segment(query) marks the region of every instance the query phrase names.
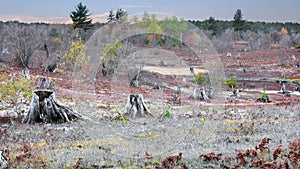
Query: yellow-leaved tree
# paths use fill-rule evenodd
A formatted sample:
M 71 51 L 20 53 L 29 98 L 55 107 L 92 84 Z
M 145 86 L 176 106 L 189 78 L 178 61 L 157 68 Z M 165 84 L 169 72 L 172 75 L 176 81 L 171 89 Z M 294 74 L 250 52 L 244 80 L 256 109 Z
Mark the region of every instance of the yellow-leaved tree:
M 281 33 L 285 34 L 286 36 L 288 33 L 287 29 L 283 27 L 282 29 L 281 27 Z
M 65 66 L 65 68 L 73 70 L 76 68 L 80 68 L 81 70 L 90 68 L 88 67 L 89 64 L 90 56 L 86 56 L 84 50 L 85 52 L 86 47 L 83 43 L 81 39 L 80 37 L 77 41 L 73 41 L 69 43 L 70 47 L 69 50 L 67 50 L 63 56 L 63 62 Z

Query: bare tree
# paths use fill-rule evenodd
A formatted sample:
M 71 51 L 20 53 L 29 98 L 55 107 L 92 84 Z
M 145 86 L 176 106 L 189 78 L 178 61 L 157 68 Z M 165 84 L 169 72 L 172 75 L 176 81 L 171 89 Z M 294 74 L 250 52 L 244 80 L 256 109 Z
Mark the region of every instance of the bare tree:
M 21 66 L 28 68 L 32 57 L 36 49 L 40 48 L 41 47 L 43 43 L 40 42 L 42 42 L 45 35 L 47 29 L 43 27 L 38 27 L 37 25 L 33 24 L 28 24 L 12 22 L 7 23 L 7 30 L 6 31 L 8 40 L 11 42 L 14 49 L 14 51 L 16 58 L 16 62 Z
M 138 87 L 139 83 L 138 85 L 139 80 L 139 76 L 141 71 L 141 67 L 140 69 L 136 68 L 130 68 L 128 71 L 128 77 L 130 85 L 130 86 L 134 87 Z

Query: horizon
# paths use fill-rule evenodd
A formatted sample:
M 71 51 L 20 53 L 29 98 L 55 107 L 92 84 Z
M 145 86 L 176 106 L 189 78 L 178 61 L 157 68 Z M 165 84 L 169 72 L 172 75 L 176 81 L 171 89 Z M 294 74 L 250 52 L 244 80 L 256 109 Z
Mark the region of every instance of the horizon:
M 7 21 L 15 21 L 27 23 L 46 23 L 71 24 L 72 22 L 69 16 L 70 12 L 74 10 L 76 5 L 80 2 L 87 6 L 94 22 L 105 23 L 110 10 L 123 9 L 127 11 L 129 15 L 133 15 L 137 13 L 149 12 L 160 13 L 166 13 L 187 20 L 203 21 L 211 17 L 215 18 L 216 20 L 231 21 L 237 9 L 241 9 L 243 15 L 243 19 L 252 22 L 265 22 L 296 23 L 300 23 L 300 18 L 297 7 L 300 6 L 300 1 L 296 0 L 290 0 L 284 1 L 274 0 L 271 2 L 264 0 L 263 1 L 259 0 L 245 1 L 241 2 L 237 0 L 220 0 L 216 1 L 204 0 L 189 0 L 188 3 L 177 0 L 172 1 L 172 4 L 166 0 L 155 1 L 139 0 L 117 0 L 104 2 L 87 0 L 77 1 L 67 0 L 63 1 L 59 0 L 47 0 L 43 1 L 33 0 L 24 1 L 20 0 L 9 1 L 5 0 L 1 0 L 2 4 L 0 7 L 0 20 L 4 22 Z

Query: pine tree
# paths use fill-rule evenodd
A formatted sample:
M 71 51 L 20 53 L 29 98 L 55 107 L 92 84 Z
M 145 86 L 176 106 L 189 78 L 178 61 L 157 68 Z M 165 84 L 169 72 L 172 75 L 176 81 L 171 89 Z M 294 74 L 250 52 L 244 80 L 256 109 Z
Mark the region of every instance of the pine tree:
M 74 29 L 79 28 L 79 29 L 83 29 L 85 31 L 89 29 L 93 26 L 92 21 L 92 20 L 89 16 L 91 15 L 88 10 L 87 7 L 80 2 L 75 8 L 75 11 L 72 11 L 70 15 L 71 18 L 73 22 L 73 25 L 72 25 Z
M 121 23 L 125 21 L 126 21 L 127 17 L 126 19 L 127 15 L 127 11 L 124 10 L 120 8 L 121 9 L 117 9 L 116 13 L 114 14 L 113 10 L 109 11 L 109 14 L 107 19 L 108 23 L 113 23 L 117 22 Z
M 115 19 L 115 15 L 112 9 L 110 12 L 109 10 L 109 14 L 107 19 L 108 23 L 114 23 Z
M 234 18 L 234 24 L 233 26 L 236 32 L 237 31 L 243 30 L 244 26 L 245 20 L 243 20 L 243 18 L 242 11 L 239 9 L 238 8 L 235 14 L 233 20 Z
M 119 8 L 116 12 L 116 16 L 115 16 L 117 21 L 120 23 L 122 23 L 125 19 L 126 21 L 125 17 L 127 16 L 127 11 L 124 11 L 124 10 L 120 8 L 120 10 Z

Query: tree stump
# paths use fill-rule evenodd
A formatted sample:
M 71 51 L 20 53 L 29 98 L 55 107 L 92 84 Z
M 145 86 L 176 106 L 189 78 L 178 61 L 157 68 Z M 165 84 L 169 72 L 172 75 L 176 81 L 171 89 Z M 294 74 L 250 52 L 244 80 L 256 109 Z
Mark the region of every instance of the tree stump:
M 279 92 L 285 94 L 287 92 L 285 83 L 282 83 L 281 87 Z
M 291 96 L 291 92 L 286 89 L 286 85 L 284 84 L 287 82 L 283 82 L 280 84 L 282 84 L 281 88 L 279 92 L 279 93 L 284 94 L 285 97 L 290 97 Z
M 195 76 L 194 67 L 192 65 L 190 68 L 190 74 L 194 76 Z
M 28 112 L 23 119 L 22 123 L 32 124 L 41 122 L 46 123 L 60 123 L 69 122 L 74 120 L 80 117 L 80 115 L 72 110 L 66 106 L 60 103 L 56 100 L 55 93 L 49 89 L 50 87 L 50 82 L 48 81 L 44 78 L 40 78 L 37 88 L 37 90 L 33 92 L 29 111 Z
M 149 116 L 147 115 L 153 116 L 152 114 L 146 106 L 144 102 L 143 95 L 141 94 L 129 94 L 127 99 L 127 103 L 125 107 L 121 112 L 123 115 L 134 118 L 139 117 L 144 117 Z
M 194 88 L 193 92 L 191 96 L 188 98 L 198 99 L 205 100 L 209 100 L 209 98 L 206 93 L 204 87 L 200 87 L 202 88 Z
M 21 73 L 24 78 L 29 79 L 30 79 L 30 73 L 28 68 L 25 68 L 24 71 L 23 69 Z
M 8 168 L 8 160 L 3 156 L 3 152 L 4 151 L 0 150 L 0 168 L 4 168 L 2 169 Z
M 46 66 L 45 71 L 46 72 L 55 72 L 57 70 L 58 66 L 58 62 L 52 62 Z
M 141 69 L 134 68 L 130 68 L 128 72 L 128 77 L 130 82 L 130 86 L 134 87 L 138 87 L 139 77 Z
M 235 88 L 232 86 L 231 85 L 232 89 L 232 93 L 234 93 L 230 96 L 238 98 L 240 97 L 239 90 L 240 89 Z

